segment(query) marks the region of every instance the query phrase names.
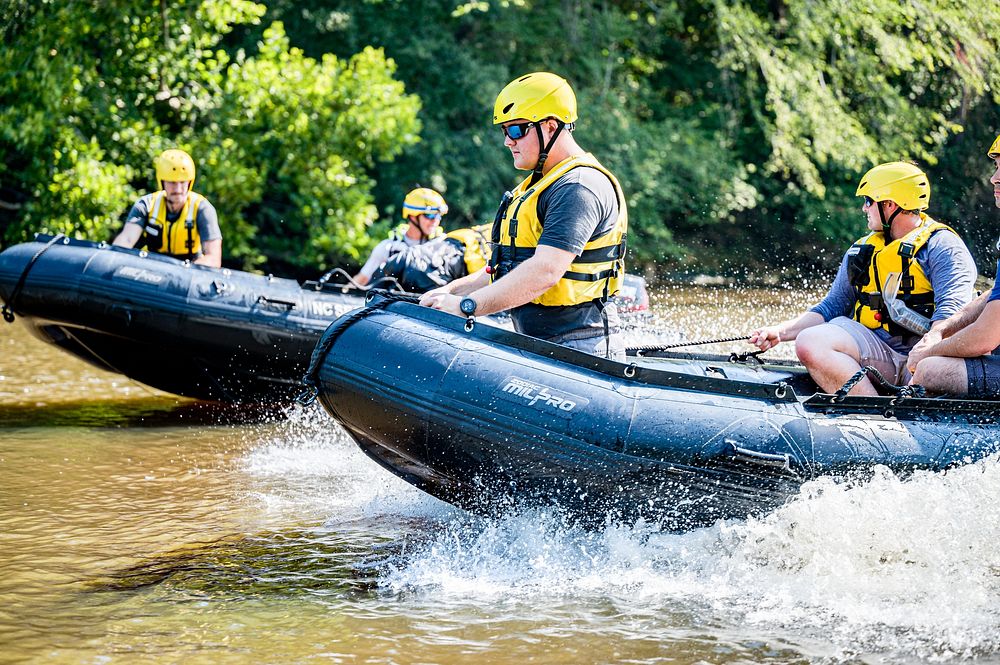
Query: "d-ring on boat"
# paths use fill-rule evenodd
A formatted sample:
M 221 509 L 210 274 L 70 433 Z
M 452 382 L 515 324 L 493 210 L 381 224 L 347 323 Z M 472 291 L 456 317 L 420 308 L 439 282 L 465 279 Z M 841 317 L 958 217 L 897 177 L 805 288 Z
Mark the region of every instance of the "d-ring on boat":
M 341 317 L 329 327 L 315 350 L 305 382 L 317 392 L 324 408 L 345 428 L 368 456 L 396 475 L 436 497 L 474 512 L 493 513 L 518 505 L 555 505 L 584 520 L 653 518 L 669 529 L 689 529 L 721 519 L 763 513 L 785 502 L 805 481 L 822 475 L 847 476 L 883 464 L 903 474 L 919 469 L 939 470 L 977 460 L 1000 449 L 1000 401 L 903 397 L 861 397 L 820 393 L 804 369 L 794 363 L 658 352 L 619 363 L 422 307 L 403 297 L 370 294 L 367 307 Z

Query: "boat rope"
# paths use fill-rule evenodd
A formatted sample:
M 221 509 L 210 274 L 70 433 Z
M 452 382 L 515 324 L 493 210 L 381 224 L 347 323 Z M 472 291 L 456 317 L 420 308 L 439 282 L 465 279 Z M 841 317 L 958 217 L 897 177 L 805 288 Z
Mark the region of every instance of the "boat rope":
M 320 365 L 339 336 L 353 324 L 387 307 L 394 302 L 406 302 L 415 304 L 419 303 L 419 298 L 415 296 L 378 290 L 369 293 L 369 303 L 376 294 L 382 297 L 377 301 L 343 316 L 333 322 L 313 351 L 308 369 L 300 382 L 305 386 L 305 390 L 294 399 L 301 406 L 309 406 L 314 403 L 318 395 L 317 380 Z
M 834 395 L 834 401 L 842 401 L 859 382 L 867 376 L 877 388 L 900 397 L 925 397 L 926 389 L 919 385 L 896 385 L 889 382 L 879 370 L 872 366 L 864 366 L 849 379 Z
M 15 303 L 25 283 L 28 274 L 39 258 L 52 246 L 66 237 L 63 233 L 59 233 L 50 239 L 27 263 L 17 283 L 11 293 L 9 300 L 2 308 L 2 316 L 8 323 L 12 323 L 15 319 L 14 312 Z
M 738 341 L 746 341 L 750 339 L 747 335 L 733 337 L 696 341 L 682 342 L 664 345 L 649 345 L 630 347 L 627 348 L 627 352 L 632 351 L 637 355 L 641 355 L 647 352 L 665 351 L 666 350 L 688 346 L 704 345 L 733 342 Z M 755 355 L 762 352 L 754 352 Z
M 333 276 L 342 277 L 345 281 L 344 285 L 338 284 L 333 284 L 336 286 L 349 286 L 356 290 L 366 292 L 378 289 L 385 289 L 387 290 L 394 289 L 404 293 L 405 290 L 396 278 L 391 276 L 383 276 L 368 285 L 360 285 L 351 275 L 341 268 L 336 267 L 323 274 L 316 282 L 315 290 L 321 291 Z
M 333 276 L 338 276 L 342 277 L 353 287 L 360 290 L 364 288 L 354 280 L 351 275 L 341 268 L 335 267 L 322 275 L 317 281 L 317 290 L 320 290 L 324 284 L 328 282 Z

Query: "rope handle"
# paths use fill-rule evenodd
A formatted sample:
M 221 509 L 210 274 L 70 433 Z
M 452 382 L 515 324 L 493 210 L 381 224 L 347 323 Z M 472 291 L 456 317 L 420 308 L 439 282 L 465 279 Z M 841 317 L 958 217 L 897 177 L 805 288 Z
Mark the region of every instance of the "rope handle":
M 665 345 L 647 345 L 643 346 L 629 347 L 628 350 L 634 351 L 639 354 L 651 351 L 661 351 L 688 346 L 704 345 L 742 341 L 747 341 L 751 338 L 746 335 L 707 340 L 683 342 Z
M 2 315 L 5 321 L 9 323 L 13 323 L 15 319 L 14 310 L 15 304 L 26 281 L 27 276 L 40 257 L 49 249 L 58 242 L 66 238 L 65 234 L 60 233 L 53 237 L 37 252 L 32 257 L 26 265 L 17 283 L 12 291 L 9 301 L 2 308 Z
M 863 379 L 867 376 L 876 387 L 902 398 L 909 397 L 926 397 L 926 389 L 919 385 L 897 385 L 889 382 L 877 368 L 869 365 L 863 367 L 848 379 L 846 383 L 834 394 L 834 401 L 843 401 L 851 390 Z
M 356 322 L 386 308 L 394 302 L 418 303 L 419 299 L 415 296 L 379 290 L 373 290 L 368 293 L 368 303 L 365 307 L 348 314 L 343 315 L 332 323 L 314 349 L 310 360 L 310 364 L 300 382 L 304 386 L 304 390 L 296 397 L 296 401 L 303 406 L 308 406 L 315 402 L 319 392 L 317 378 L 323 361 L 337 339 L 348 328 Z M 381 296 L 381 300 L 372 302 L 376 295 Z

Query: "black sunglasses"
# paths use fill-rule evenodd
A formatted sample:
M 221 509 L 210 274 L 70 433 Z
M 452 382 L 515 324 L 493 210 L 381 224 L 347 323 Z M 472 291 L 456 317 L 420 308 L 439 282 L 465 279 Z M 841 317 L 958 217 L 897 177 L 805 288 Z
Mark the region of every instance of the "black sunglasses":
M 863 207 L 867 208 L 874 204 L 875 203 L 874 199 L 868 196 L 863 196 L 864 201 L 863 206 Z
M 524 137 L 530 127 L 536 124 L 535 122 L 527 122 L 523 123 L 515 124 L 500 127 L 505 137 L 510 139 L 516 141 Z

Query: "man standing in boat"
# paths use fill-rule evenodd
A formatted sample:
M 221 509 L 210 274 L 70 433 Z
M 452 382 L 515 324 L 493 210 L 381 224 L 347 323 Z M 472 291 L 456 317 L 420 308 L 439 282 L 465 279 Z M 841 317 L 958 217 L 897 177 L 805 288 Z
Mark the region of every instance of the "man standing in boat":
M 421 304 L 461 316 L 485 315 L 509 309 L 518 332 L 612 359 L 624 360 L 625 350 L 617 309 L 609 299 L 619 291 L 623 280 L 627 213 L 623 192 L 615 176 L 576 143 L 572 133 L 577 116 L 576 96 L 567 81 L 552 73 L 536 72 L 515 79 L 502 90 L 495 102 L 493 122 L 500 127 L 516 168 L 532 173 L 504 197 L 492 228 L 492 254 L 489 264 L 481 270 L 423 295 Z
M 835 280 L 823 301 L 796 318 L 752 332 L 749 342 L 764 351 L 783 341 L 796 340 L 795 352 L 823 392 L 833 393 L 863 366 L 874 366 L 889 382 L 904 383 L 910 378 L 907 355 L 925 332 L 937 335 L 948 319 L 972 299 L 977 270 L 970 252 L 956 232 L 924 214 L 930 203 L 930 185 L 927 177 L 917 166 L 902 161 L 877 165 L 864 175 L 855 195 L 864 198 L 862 207 L 870 233 L 854 243 L 845 255 Z M 852 390 L 852 394 L 877 395 L 873 385 L 866 377 Z
M 374 274 L 394 255 L 408 248 L 418 246 L 443 237 L 443 231 L 440 226 L 443 215 L 447 214 L 449 208 L 442 195 L 433 189 L 421 187 L 411 190 L 405 197 L 402 209 L 402 215 L 406 222 L 395 228 L 388 238 L 381 241 L 373 250 L 370 256 L 357 275 L 353 279 L 358 285 L 365 286 L 370 282 Z
M 985 292 L 925 336 L 909 355 L 909 365 L 914 374 L 912 383 L 921 385 L 931 392 L 995 399 L 1000 397 L 1000 336 L 1000 279 L 990 292 Z M 995 205 L 1000 209 L 1000 135 L 987 152 L 993 163 L 994 171 L 990 181 L 994 189 Z M 998 260 L 998 278 L 1000 278 L 1000 260 Z
M 194 263 L 214 267 L 221 267 L 222 237 L 215 208 L 205 197 L 191 189 L 195 178 L 195 164 L 190 155 L 183 150 L 170 149 L 163 152 L 154 162 L 159 191 L 144 196 L 135 203 L 128 214 L 124 228 L 112 242 L 116 246 L 145 248 L 150 251 L 193 261 Z

